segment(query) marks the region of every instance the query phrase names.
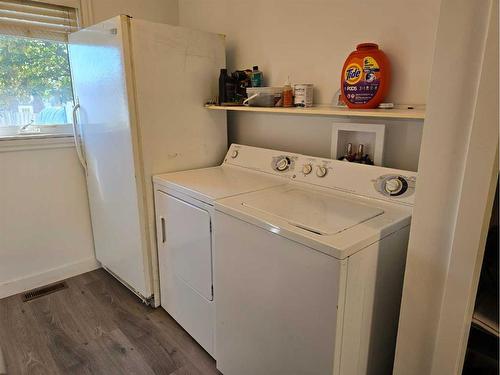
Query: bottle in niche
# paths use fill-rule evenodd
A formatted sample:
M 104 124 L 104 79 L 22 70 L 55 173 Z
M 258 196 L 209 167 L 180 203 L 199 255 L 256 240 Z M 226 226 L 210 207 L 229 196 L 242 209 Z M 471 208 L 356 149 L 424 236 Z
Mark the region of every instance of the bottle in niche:
M 370 159 L 369 155 L 364 153 L 365 152 L 364 148 L 364 144 L 359 144 L 358 147 L 358 149 L 355 156 L 354 162 L 362 164 L 372 165 L 374 164 L 372 160 Z
M 359 144 L 358 147 L 358 149 L 355 156 L 355 162 L 360 163 L 362 162 L 364 155 L 364 144 Z
M 344 161 L 352 162 L 355 158 L 355 156 L 352 151 L 353 150 L 353 146 L 352 143 L 348 143 L 346 147 L 346 151 L 344 155 L 339 158 L 339 160 Z
M 374 163 L 370 158 L 368 154 L 366 154 L 363 160 L 362 164 L 373 165 L 374 165 Z

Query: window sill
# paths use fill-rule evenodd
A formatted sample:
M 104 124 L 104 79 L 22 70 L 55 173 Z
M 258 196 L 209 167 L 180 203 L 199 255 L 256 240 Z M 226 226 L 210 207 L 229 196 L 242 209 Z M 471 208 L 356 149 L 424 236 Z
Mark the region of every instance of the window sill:
M 30 150 L 49 149 L 66 148 L 71 148 L 75 146 L 73 136 L 69 134 L 57 134 L 53 135 L 45 134 L 31 134 L 27 135 L 18 135 L 0 136 L 0 153 L 3 152 L 23 151 Z

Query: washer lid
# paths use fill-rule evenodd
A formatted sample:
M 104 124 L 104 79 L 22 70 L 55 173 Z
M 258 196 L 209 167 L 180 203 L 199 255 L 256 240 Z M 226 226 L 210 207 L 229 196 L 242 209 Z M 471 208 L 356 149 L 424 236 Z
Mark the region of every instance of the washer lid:
M 214 200 L 239 194 L 268 188 L 278 186 L 287 182 L 283 177 L 275 176 L 265 173 L 239 167 L 229 166 L 213 167 L 176 172 L 153 176 L 154 182 L 167 188 L 175 190 L 202 201 L 208 204 L 213 205 Z
M 291 189 L 284 191 L 271 191 L 266 194 L 262 194 L 258 196 L 242 202 L 242 205 L 271 215 L 279 217 L 294 226 L 321 235 L 332 235 L 343 231 L 384 213 L 382 209 L 355 202 L 350 200 L 315 191 L 296 189 Z

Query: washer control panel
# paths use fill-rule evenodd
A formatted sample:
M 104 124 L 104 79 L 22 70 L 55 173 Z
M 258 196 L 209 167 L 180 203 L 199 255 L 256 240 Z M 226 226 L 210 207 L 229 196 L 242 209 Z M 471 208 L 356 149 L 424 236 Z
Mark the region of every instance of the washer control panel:
M 416 183 L 416 173 L 414 172 L 383 167 L 353 163 L 331 159 L 326 159 L 309 156 L 301 155 L 292 161 L 296 166 L 295 170 L 290 168 L 291 179 L 300 182 L 338 190 L 367 197 L 402 203 L 408 205 L 412 205 L 414 200 L 414 194 Z M 283 165 L 287 164 L 283 161 Z
M 323 178 L 328 175 L 331 169 L 332 169 L 331 165 L 330 160 L 318 159 L 311 157 L 305 157 L 305 161 L 302 157 L 298 162 L 302 167 L 299 173 L 304 177 L 310 175 L 313 177 Z M 293 178 L 297 177 L 295 174 Z
M 366 197 L 399 203 L 412 206 L 414 202 L 417 174 L 416 172 L 376 166 L 372 166 L 286 152 L 233 144 L 228 151 L 224 163 L 270 174 L 294 181 Z

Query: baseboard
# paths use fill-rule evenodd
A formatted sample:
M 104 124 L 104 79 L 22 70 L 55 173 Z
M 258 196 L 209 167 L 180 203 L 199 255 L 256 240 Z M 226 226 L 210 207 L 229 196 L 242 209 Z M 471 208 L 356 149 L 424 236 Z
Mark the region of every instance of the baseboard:
M 39 273 L 30 275 L 20 278 L 0 283 L 0 299 L 7 297 L 35 288 L 49 284 L 90 271 L 94 270 L 100 267 L 100 265 L 94 257 L 68 264 Z

